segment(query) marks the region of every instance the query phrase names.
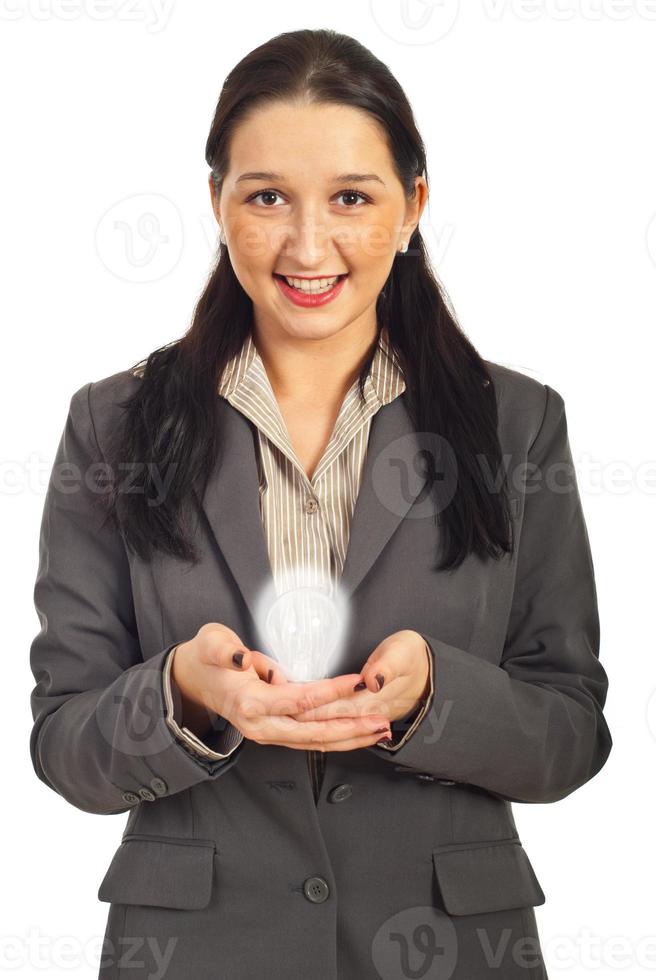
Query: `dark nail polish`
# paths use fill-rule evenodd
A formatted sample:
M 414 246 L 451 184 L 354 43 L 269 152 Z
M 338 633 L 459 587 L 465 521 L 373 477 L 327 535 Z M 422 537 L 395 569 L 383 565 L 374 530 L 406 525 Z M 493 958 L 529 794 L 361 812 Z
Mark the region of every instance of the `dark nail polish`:
M 376 679 L 378 682 L 378 690 L 381 690 L 384 684 L 384 676 L 381 674 L 376 674 Z
M 360 682 L 354 686 L 353 690 L 356 691 L 361 690 L 366 688 L 366 682 L 362 681 Z
M 272 678 L 273 674 L 273 669 L 269 669 L 268 673 L 267 682 L 270 683 L 271 683 Z
M 381 744 L 388 746 L 392 746 L 392 741 L 391 737 L 390 737 L 383 739 L 379 740 Z
M 243 652 L 235 652 L 232 658 L 233 662 L 236 666 L 240 667 L 242 666 L 243 656 L 244 656 Z
M 374 733 L 382 733 L 387 732 L 389 731 L 388 727 L 385 726 L 375 730 L 374 729 Z

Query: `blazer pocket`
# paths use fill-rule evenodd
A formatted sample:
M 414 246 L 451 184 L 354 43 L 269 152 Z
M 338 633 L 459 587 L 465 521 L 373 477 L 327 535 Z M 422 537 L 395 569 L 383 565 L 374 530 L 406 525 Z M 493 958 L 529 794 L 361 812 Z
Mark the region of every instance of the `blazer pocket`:
M 519 839 L 516 837 L 498 841 L 469 842 L 462 844 L 449 844 L 434 849 L 432 853 L 434 868 L 445 910 L 452 915 L 468 915 L 540 905 L 545 902 L 545 895 Z
M 210 840 L 176 838 L 134 834 L 124 836 L 98 889 L 98 899 L 103 902 L 155 906 L 178 909 L 203 909 L 209 904 L 213 885 L 215 842 Z

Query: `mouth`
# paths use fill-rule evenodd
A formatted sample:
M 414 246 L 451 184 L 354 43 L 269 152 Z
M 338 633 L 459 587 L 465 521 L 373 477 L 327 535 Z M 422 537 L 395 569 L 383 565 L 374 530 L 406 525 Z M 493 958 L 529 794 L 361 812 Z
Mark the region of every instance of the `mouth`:
M 289 287 L 305 294 L 319 294 L 329 289 L 334 287 L 337 283 L 346 278 L 347 273 L 341 274 L 335 274 L 328 276 L 306 277 L 287 276 L 283 274 L 273 273 L 273 277 L 286 283 Z
M 307 307 L 321 306 L 333 300 L 339 295 L 348 276 L 348 273 L 322 277 L 289 277 L 273 272 L 273 277 L 276 281 L 282 294 L 295 305 Z

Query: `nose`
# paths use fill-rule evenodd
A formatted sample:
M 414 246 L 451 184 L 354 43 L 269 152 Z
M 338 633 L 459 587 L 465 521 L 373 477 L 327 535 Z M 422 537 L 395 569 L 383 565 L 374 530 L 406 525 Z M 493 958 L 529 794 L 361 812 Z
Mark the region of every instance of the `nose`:
M 299 208 L 295 215 L 290 218 L 282 232 L 281 251 L 287 260 L 292 262 L 294 268 L 312 270 L 325 267 L 325 259 L 336 252 L 333 236 L 336 229 L 329 215 L 319 205 L 306 205 Z

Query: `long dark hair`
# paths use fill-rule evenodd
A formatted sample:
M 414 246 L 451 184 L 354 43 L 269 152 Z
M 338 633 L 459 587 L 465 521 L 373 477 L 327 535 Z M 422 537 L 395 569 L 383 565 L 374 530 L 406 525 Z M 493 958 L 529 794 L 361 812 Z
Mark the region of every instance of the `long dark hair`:
M 118 428 L 111 461 L 153 461 L 158 469 L 158 485 L 152 478 L 150 466 L 140 467 L 142 478 L 131 481 L 130 493 L 120 493 L 111 479 L 106 497 L 128 548 L 147 561 L 155 549 L 194 563 L 199 559 L 188 535 L 184 511 L 192 483 L 199 477 L 204 488 L 220 446 L 221 434 L 216 423 L 217 385 L 227 361 L 239 351 L 252 325 L 252 302 L 234 274 L 226 246 L 220 243 L 212 271 L 196 305 L 191 325 L 183 337 L 158 349 L 129 369 L 141 379 L 132 395 L 123 402 L 123 422 Z M 486 559 L 512 550 L 512 526 L 505 486 L 499 490 L 486 486 L 479 462 L 482 458 L 493 474 L 500 468 L 501 450 L 498 438 L 496 392 L 483 360 L 457 323 L 434 272 L 422 237 L 417 227 L 405 253 L 398 253 L 376 304 L 378 335 L 386 324 L 389 342 L 401 365 L 406 384 L 405 400 L 416 432 L 437 433 L 453 451 L 457 469 L 457 490 L 442 512 L 441 556 L 435 570 L 456 568 L 471 551 Z M 352 106 L 369 113 L 385 130 L 397 176 L 409 198 L 415 193 L 415 176 L 426 175 L 426 152 L 406 96 L 386 65 L 352 37 L 326 29 L 292 31 L 275 36 L 246 55 L 225 78 L 204 152 L 218 194 L 229 167 L 230 137 L 246 113 L 268 102 L 299 99 Z M 375 343 L 357 381 L 361 396 L 376 348 Z M 153 507 L 148 498 L 160 499 L 161 481 L 168 488 L 163 500 Z

